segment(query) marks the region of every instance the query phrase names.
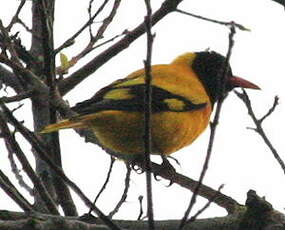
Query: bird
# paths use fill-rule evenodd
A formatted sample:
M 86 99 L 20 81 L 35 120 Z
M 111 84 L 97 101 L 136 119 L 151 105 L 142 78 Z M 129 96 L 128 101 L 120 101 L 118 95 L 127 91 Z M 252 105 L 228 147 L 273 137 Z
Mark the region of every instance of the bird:
M 222 76 L 226 61 L 224 56 L 214 51 L 202 51 L 198 52 L 187 52 L 177 57 L 169 64 L 151 65 L 151 116 L 150 121 L 151 143 L 151 154 L 157 154 L 165 157 L 192 143 L 208 126 L 215 103 L 233 89 L 239 87 L 253 89 L 260 89 L 257 85 L 247 80 L 233 75 L 230 65 L 226 76 Z M 144 98 L 146 85 L 145 81 L 146 77 L 145 69 L 140 69 L 130 74 L 126 77 L 115 81 L 97 92 L 92 98 L 76 104 L 72 109 L 77 115 L 47 126 L 40 133 L 48 133 L 69 128 L 78 128 L 89 129 L 93 131 L 101 146 L 109 150 L 117 157 L 126 160 L 133 159 L 144 154 L 144 116 L 146 105 Z

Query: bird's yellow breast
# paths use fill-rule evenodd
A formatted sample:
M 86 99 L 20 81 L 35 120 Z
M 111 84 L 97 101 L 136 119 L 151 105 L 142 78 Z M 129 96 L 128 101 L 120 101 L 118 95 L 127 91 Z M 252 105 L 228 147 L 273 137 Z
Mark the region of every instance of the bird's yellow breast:
M 200 109 L 182 112 L 170 111 L 164 111 L 152 114 L 151 119 L 152 153 L 168 155 L 187 145 L 191 144 L 208 125 L 211 112 L 211 106 L 209 98 L 197 77 L 187 65 L 157 65 L 152 67 L 152 85 L 165 89 L 170 92 L 183 97 L 195 104 L 206 103 L 206 106 Z M 94 114 L 94 119 L 90 120 L 90 127 L 92 127 L 98 139 L 102 145 L 116 152 L 129 155 L 144 153 L 144 143 L 143 139 L 144 133 L 144 114 L 140 112 L 124 111 L 111 110 L 109 111 L 102 111 Z M 114 88 L 119 88 L 127 86 L 135 85 L 144 83 L 144 70 L 140 70 L 133 73 L 127 77 L 131 81 L 124 81 L 121 83 L 116 83 Z M 176 103 L 172 98 L 169 102 L 174 109 L 181 107 L 181 102 Z

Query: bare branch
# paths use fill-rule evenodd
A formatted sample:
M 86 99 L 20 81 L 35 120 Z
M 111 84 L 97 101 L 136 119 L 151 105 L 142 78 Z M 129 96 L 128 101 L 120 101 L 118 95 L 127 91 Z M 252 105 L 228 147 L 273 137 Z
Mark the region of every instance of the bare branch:
M 115 158 L 111 156 L 110 157 L 110 164 L 106 179 L 102 187 L 95 198 L 94 202 L 93 203 L 93 204 L 97 204 L 96 203 L 100 196 L 106 188 L 107 185 L 110 179 L 111 174 L 115 160 Z M 93 209 L 90 209 L 88 214 L 91 214 L 92 210 Z
M 108 217 L 112 218 L 119 210 L 122 205 L 125 201 L 126 200 L 130 185 L 130 178 L 132 169 L 131 168 L 128 164 L 126 164 L 127 172 L 126 171 L 125 183 L 125 187 L 122 195 L 121 198 L 115 207 L 113 211 L 111 211 L 108 215 Z
M 47 163 L 47 164 L 53 171 L 55 173 L 68 185 L 72 188 L 74 192 L 78 194 L 78 195 L 86 205 L 94 210 L 95 212 L 104 223 L 113 230 L 120 230 L 120 228 L 116 225 L 106 216 L 105 216 L 103 212 L 92 203 L 76 184 L 69 179 L 64 173 L 62 169 L 57 166 L 50 158 L 49 155 L 46 150 L 45 146 L 42 142 L 34 133 L 30 131 L 19 122 L 18 121 L 13 115 L 7 107 L 0 101 L 0 106 L 8 120 L 23 136 L 32 146 L 38 154 L 38 157 L 42 160 Z M 17 142 L 14 142 L 15 146 L 18 146 Z M 0 115 L 2 114 L 1 112 Z M 4 134 L 6 133 L 1 133 Z
M 92 60 L 83 66 L 83 67 L 76 71 L 67 78 L 59 82 L 59 89 L 62 95 L 64 95 L 74 88 L 77 85 L 85 79 L 91 74 L 93 73 L 104 64 L 123 50 L 127 48 L 130 44 L 143 34 L 146 31 L 144 22 L 133 30 L 129 32 L 126 36 L 109 48 L 98 55 Z M 179 3 L 184 0 L 165 0 L 161 7 L 153 14 L 152 19 L 152 24 L 154 25 L 169 13 L 174 11 Z
M 146 59 L 144 62 L 145 73 L 145 77 L 144 106 L 145 104 L 144 111 L 144 137 L 143 135 L 144 141 L 144 159 L 146 178 L 146 183 L 147 205 L 147 212 L 149 227 L 150 230 L 155 230 L 154 219 L 153 207 L 152 184 L 152 171 L 151 166 L 150 155 L 152 152 L 152 148 L 151 119 L 152 111 L 151 107 L 152 103 L 152 75 L 151 71 L 152 71 L 151 67 L 152 51 L 154 35 L 153 35 L 151 30 L 152 26 L 152 10 L 150 0 L 145 0 L 146 9 L 147 13 L 145 17 L 145 22 L 147 40 L 147 44 Z
M 29 162 L 15 139 L 11 134 L 4 117 L 4 111 L 0 113 L 0 125 L 2 132 L 3 137 L 4 135 L 6 145 L 9 146 L 8 149 L 11 148 L 21 163 L 23 167 L 23 169 L 32 181 L 35 187 L 41 196 L 46 205 L 46 206 L 50 212 L 51 213 L 57 215 L 60 213 L 57 210 L 56 206 L 47 191 L 39 177 L 36 175 L 33 169 L 29 163 Z M 2 110 L 3 108 L 3 103 L 1 106 Z
M 18 20 L 19 19 L 19 15 L 22 9 L 26 2 L 26 0 L 21 0 L 19 5 L 15 14 L 12 18 L 12 19 L 7 28 L 7 31 L 10 31 L 13 26 Z
M 33 209 L 32 205 L 25 199 L 17 189 L 11 182 L 7 176 L 0 170 L 0 186 L 6 193 L 10 198 L 14 200 L 16 204 L 18 204 L 20 208 L 21 208 L 26 212 L 31 212 Z
M 285 166 L 284 162 L 280 156 L 278 152 L 273 145 L 267 136 L 262 126 L 262 122 L 270 115 L 272 114 L 278 104 L 278 97 L 275 97 L 275 99 L 273 105 L 265 115 L 260 119 L 257 118 L 252 107 L 252 105 L 249 97 L 245 90 L 243 88 L 243 93 L 238 93 L 240 92 L 235 91 L 235 93 L 238 97 L 238 98 L 242 100 L 247 108 L 249 116 L 250 116 L 254 123 L 256 127 L 254 129 L 261 137 L 272 153 L 274 157 L 277 161 L 285 174 Z
M 152 169 L 154 174 L 159 176 L 176 184 L 193 192 L 194 192 L 198 185 L 198 183 L 200 187 L 198 191 L 198 195 L 205 198 L 206 199 L 210 200 L 213 196 L 217 196 L 213 202 L 219 206 L 226 209 L 228 213 L 233 214 L 236 210 L 238 206 L 239 208 L 240 204 L 239 203 L 230 197 L 223 194 L 215 190 L 188 177 L 173 171 L 174 170 L 166 170 L 160 165 L 153 162 L 152 163 Z M 135 162 L 139 165 L 138 166 L 144 169 L 144 165 L 140 162 Z
M 224 66 L 222 69 L 221 76 L 221 82 L 222 86 L 220 94 L 219 92 L 220 97 L 218 100 L 215 114 L 213 120 L 214 121 L 210 123 L 210 135 L 209 140 L 206 157 L 205 160 L 199 179 L 198 184 L 194 191 L 192 196 L 188 207 L 181 221 L 180 225 L 178 229 L 181 230 L 183 229 L 187 221 L 187 219 L 196 201 L 196 198 L 199 193 L 200 186 L 201 186 L 206 173 L 212 152 L 215 137 L 216 129 L 216 128 L 218 124 L 222 106 L 223 102 L 225 98 L 225 83 L 228 75 L 229 69 L 229 60 L 231 56 L 233 45 L 234 47 L 234 42 L 233 37 L 235 33 L 235 24 L 232 24 L 229 35 L 229 41 L 228 50 L 225 61 Z
M 197 213 L 192 216 L 187 222 L 187 224 L 188 224 L 195 221 L 199 215 L 203 213 L 211 204 L 212 203 L 213 203 L 215 199 L 218 195 L 219 191 L 220 192 L 224 185 L 221 185 L 218 189 L 216 193 L 217 194 L 213 194 L 215 195 L 210 199 L 208 201 L 201 209 L 197 211 Z
M 272 106 L 268 111 L 263 117 L 259 119 L 260 124 L 261 123 L 267 118 L 274 112 L 276 108 L 279 103 L 279 97 L 277 96 L 275 96 L 274 101 Z
M 8 97 L 4 97 L 0 98 L 0 100 L 1 100 L 5 103 L 9 103 L 16 102 L 29 98 L 33 95 L 34 91 L 35 90 L 28 90 L 25 92 L 14 96 Z
M 8 159 L 9 159 L 12 171 L 13 172 L 15 176 L 18 181 L 19 185 L 25 189 L 31 196 L 34 196 L 34 192 L 32 188 L 24 181 L 23 177 L 20 173 L 21 170 L 19 170 L 14 158 L 14 153 L 10 145 L 7 145 L 8 155 Z
M 87 45 L 79 54 L 73 57 L 72 58 L 70 62 L 71 64 L 71 66 L 73 66 L 81 59 L 96 48 L 97 48 L 109 42 L 114 40 L 117 37 L 121 35 L 119 35 L 115 36 L 115 37 L 104 42 L 99 45 L 94 47 L 94 44 L 103 37 L 103 35 L 106 30 L 112 21 L 120 5 L 121 1 L 122 0 L 115 0 L 113 7 L 110 13 L 103 21 L 103 23 L 98 30 L 96 35 L 94 36 L 91 34 L 90 42 Z
M 243 31 L 250 31 L 249 29 L 240 24 L 234 22 L 226 22 L 213 19 L 208 18 L 198 15 L 191 13 L 178 9 L 175 10 L 175 11 L 183 14 L 197 18 L 203 20 L 208 21 L 214 23 L 221 24 L 219 25 L 227 26 L 231 27 L 233 24 L 234 23 L 235 27 Z
M 18 93 L 21 93 L 23 90 L 23 88 L 19 80 L 16 76 L 15 74 L 8 70 L 2 65 L 0 65 L 0 84 L 3 83 L 8 86 L 12 88 L 12 89 Z
M 64 42 L 64 43 L 54 50 L 54 54 L 56 54 L 62 50 L 63 49 L 73 44 L 75 39 L 89 26 L 94 22 L 94 20 L 100 13 L 104 8 L 108 2 L 110 0 L 105 0 L 104 2 L 99 8 L 94 15 L 90 18 L 89 19 L 77 32 Z

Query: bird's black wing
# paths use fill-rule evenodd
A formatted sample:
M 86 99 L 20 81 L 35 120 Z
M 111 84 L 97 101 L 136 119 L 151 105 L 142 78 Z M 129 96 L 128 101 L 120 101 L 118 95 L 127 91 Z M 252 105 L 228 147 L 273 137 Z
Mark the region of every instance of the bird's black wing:
M 136 112 L 142 112 L 146 109 L 144 96 L 145 92 L 145 84 L 139 84 L 135 85 L 114 87 L 109 86 L 101 90 L 90 99 L 77 104 L 72 108 L 73 110 L 81 115 L 85 115 L 102 111 L 107 110 L 131 111 Z M 206 105 L 206 103 L 195 104 L 182 96 L 174 94 L 162 88 L 156 86 L 152 86 L 152 113 L 163 112 L 165 111 L 182 112 L 200 109 L 204 108 Z

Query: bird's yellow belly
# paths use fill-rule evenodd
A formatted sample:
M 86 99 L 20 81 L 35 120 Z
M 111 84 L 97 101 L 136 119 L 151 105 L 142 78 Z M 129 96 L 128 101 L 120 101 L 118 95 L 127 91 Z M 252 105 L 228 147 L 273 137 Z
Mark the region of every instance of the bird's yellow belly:
M 156 113 L 152 115 L 151 122 L 152 148 L 152 154 L 161 154 L 168 155 L 192 143 L 207 126 L 210 114 L 210 108 L 206 107 L 205 109 L 187 112 L 166 112 Z M 105 112 L 100 112 L 92 122 L 94 123 L 92 126 L 96 136 L 101 144 L 111 150 L 118 153 L 131 155 L 136 154 L 142 154 L 144 151 L 144 143 L 143 139 L 144 131 L 143 113 L 131 112 L 126 116 L 126 112 L 116 111 L 103 111 Z

